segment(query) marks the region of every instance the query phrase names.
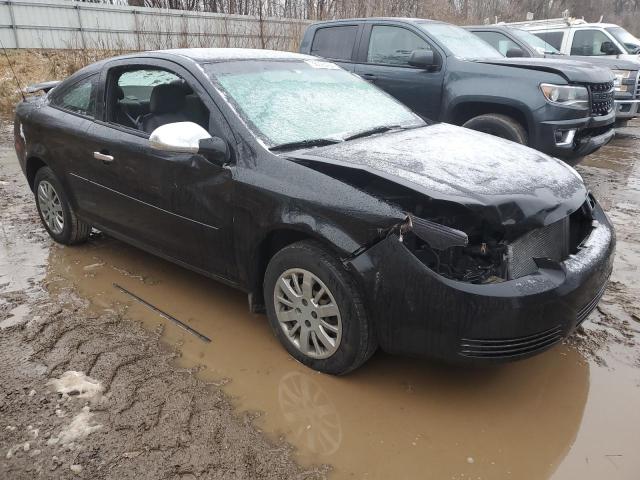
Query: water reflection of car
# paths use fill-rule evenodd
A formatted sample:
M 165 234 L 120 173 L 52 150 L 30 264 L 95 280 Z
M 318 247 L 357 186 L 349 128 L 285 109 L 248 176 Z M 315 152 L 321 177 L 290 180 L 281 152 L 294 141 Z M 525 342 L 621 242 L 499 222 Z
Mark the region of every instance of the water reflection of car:
M 506 56 L 517 57 L 531 57 L 559 59 L 568 58 L 611 69 L 615 77 L 614 83 L 616 120 L 616 126 L 625 126 L 628 121 L 638 116 L 640 107 L 640 57 L 634 60 L 605 56 L 567 56 L 541 38 L 525 30 L 507 25 L 498 24 L 496 25 L 470 26 L 465 28 L 492 46 Z
M 42 223 L 53 238 L 64 245 L 86 242 L 93 227 L 172 261 L 246 291 L 253 311 L 266 310 L 273 330 L 290 355 L 314 369 L 336 374 L 346 373 L 364 363 L 379 346 L 388 351 L 469 363 L 511 360 L 536 354 L 559 342 L 596 307 L 611 269 L 615 237 L 608 219 L 575 170 L 560 161 L 523 146 L 474 131 L 444 124 L 430 125 L 383 91 L 331 63 L 306 55 L 243 49 L 191 49 L 135 54 L 109 59 L 86 67 L 38 97 L 31 97 L 17 106 L 14 132 L 17 155 L 34 195 Z

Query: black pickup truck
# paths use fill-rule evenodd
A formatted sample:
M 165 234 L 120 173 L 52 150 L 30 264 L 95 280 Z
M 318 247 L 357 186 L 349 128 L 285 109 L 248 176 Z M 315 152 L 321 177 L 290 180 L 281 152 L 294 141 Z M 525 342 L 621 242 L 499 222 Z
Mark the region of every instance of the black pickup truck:
M 573 163 L 609 142 L 614 137 L 614 77 L 610 70 L 575 61 L 538 58 L 507 58 L 481 39 L 457 26 L 430 20 L 396 18 L 367 18 L 320 22 L 307 27 L 301 44 L 301 52 L 330 59 L 346 69 L 372 82 L 404 103 L 425 118 L 460 125 L 518 142 Z

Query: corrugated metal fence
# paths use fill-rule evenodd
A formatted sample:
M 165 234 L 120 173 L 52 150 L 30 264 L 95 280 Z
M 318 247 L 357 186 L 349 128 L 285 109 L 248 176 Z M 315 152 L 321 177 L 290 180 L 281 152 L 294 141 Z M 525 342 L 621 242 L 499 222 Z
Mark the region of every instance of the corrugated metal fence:
M 0 0 L 0 39 L 5 48 L 38 48 L 71 49 L 88 48 L 138 50 L 190 47 L 222 47 L 267 48 L 282 50 L 295 50 L 305 27 L 309 22 L 294 19 L 268 18 L 183 11 L 77 2 L 66 0 Z

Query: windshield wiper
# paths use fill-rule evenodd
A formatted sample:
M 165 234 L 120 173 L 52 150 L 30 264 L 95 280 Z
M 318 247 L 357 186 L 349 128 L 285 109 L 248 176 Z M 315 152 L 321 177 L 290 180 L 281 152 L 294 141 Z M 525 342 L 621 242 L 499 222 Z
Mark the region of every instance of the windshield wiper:
M 278 151 L 282 150 L 302 148 L 322 146 L 334 144 L 342 142 L 341 140 L 328 138 L 320 138 L 316 139 L 310 139 L 292 142 L 284 143 L 270 148 L 269 151 Z
M 362 131 L 351 135 L 344 138 L 345 141 L 351 140 L 368 136 L 380 133 L 383 133 L 393 129 L 402 128 L 398 125 L 393 125 L 391 126 L 383 126 L 377 127 L 367 130 Z

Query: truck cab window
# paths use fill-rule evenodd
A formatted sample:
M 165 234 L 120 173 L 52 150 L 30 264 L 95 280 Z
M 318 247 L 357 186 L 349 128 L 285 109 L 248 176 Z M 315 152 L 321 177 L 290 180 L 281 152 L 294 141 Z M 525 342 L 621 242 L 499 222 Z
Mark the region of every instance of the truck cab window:
M 599 56 L 609 54 L 603 46 L 606 43 L 613 46 L 612 40 L 604 33 L 598 30 L 577 30 L 574 34 L 571 50 L 571 55 L 592 56 Z
M 409 30 L 400 27 L 379 25 L 372 28 L 369 44 L 369 48 L 367 58 L 368 63 L 393 65 L 400 66 L 409 66 L 408 62 L 412 52 L 419 49 L 431 50 L 431 48 L 425 41 Z
M 535 35 L 547 43 L 555 48 L 555 49 L 560 50 L 562 46 L 562 42 L 564 37 L 564 32 L 560 31 L 555 31 L 551 32 L 531 32 Z
M 505 35 L 501 33 L 497 32 L 483 31 L 473 32 L 483 40 L 488 43 L 492 46 L 502 54 L 506 56 L 508 51 L 511 49 L 521 49 L 519 45 Z
M 358 27 L 355 25 L 346 25 L 348 26 L 325 27 L 317 30 L 314 37 L 310 54 L 330 59 L 351 61 L 352 53 L 355 42 Z

